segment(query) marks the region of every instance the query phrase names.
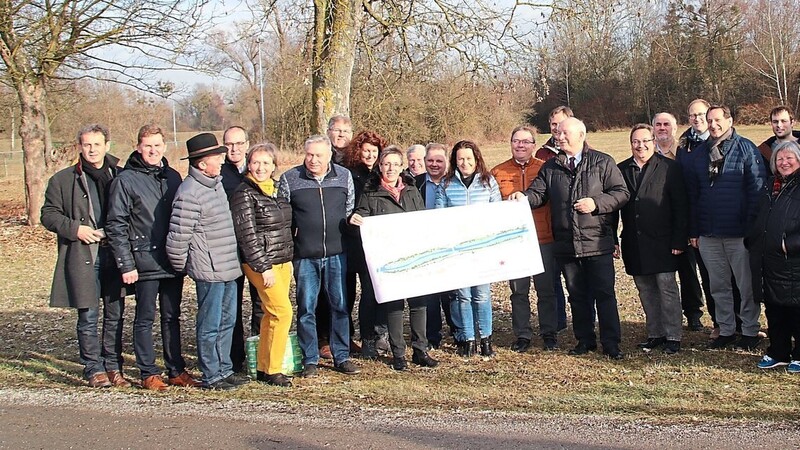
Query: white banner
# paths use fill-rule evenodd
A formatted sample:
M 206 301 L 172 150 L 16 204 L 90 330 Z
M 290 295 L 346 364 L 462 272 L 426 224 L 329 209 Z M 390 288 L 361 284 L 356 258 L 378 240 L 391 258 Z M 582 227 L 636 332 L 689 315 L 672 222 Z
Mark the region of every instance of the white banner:
M 413 297 L 494 282 L 515 279 L 540 273 L 544 271 L 532 214 L 527 201 L 504 201 L 465 206 L 377 216 L 364 218 L 361 233 L 368 269 L 372 279 L 378 303 Z

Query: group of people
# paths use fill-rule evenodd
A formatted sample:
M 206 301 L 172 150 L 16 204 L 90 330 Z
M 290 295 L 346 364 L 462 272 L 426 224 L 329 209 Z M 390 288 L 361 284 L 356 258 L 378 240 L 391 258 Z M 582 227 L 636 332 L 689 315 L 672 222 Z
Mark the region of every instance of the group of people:
M 151 124 L 139 129 L 136 148 L 122 169 L 110 153 L 109 131 L 101 125 L 86 126 L 76 135 L 80 151 L 77 163 L 50 178 L 42 211 L 42 224 L 59 236 L 50 305 L 77 309 L 77 335 L 84 376 L 91 387 L 130 386 L 122 371 L 122 321 L 125 295 L 135 294 L 133 345 L 143 388 L 161 391 L 170 385 L 229 390 L 250 381 L 242 373 L 245 361 L 243 293 L 247 279 L 253 306 L 250 334 L 259 335 L 256 380 L 277 386 L 292 386 L 282 367 L 292 321 L 291 280 L 296 286 L 297 336 L 302 355 L 302 377 L 316 377 L 320 358 L 332 359 L 334 369 L 349 375 L 361 372 L 350 354 L 373 360 L 383 351 L 396 371 L 408 368 L 403 330 L 404 305 L 408 303 L 413 363 L 426 368 L 440 364 L 429 352 L 443 344 L 443 315 L 460 356 L 493 357 L 491 292 L 488 284 L 378 304 L 358 231 L 365 217 L 506 200 L 530 202 L 544 268 L 541 274 L 510 281 L 514 351 L 525 352 L 532 346 L 530 287 L 533 280 L 543 350 L 558 349 L 558 332 L 566 328 L 566 298 L 561 279 L 565 280 L 577 345 L 568 354 L 579 355 L 598 350 L 597 319 L 602 353 L 613 359 L 623 359 L 613 259 L 621 256 L 627 273 L 633 276 L 646 317 L 646 338 L 638 347 L 672 354 L 681 351 L 682 314 L 691 330 L 700 330 L 704 295 L 714 326 L 708 348 L 737 347 L 752 351 L 761 343 L 760 304 L 765 304 L 770 344 L 758 367 L 800 372 L 800 234 L 798 176 L 800 149 L 791 109 L 781 106 L 770 112 L 774 136 L 758 147 L 735 132 L 729 108 L 697 99 L 688 106 L 689 129 L 678 138 L 676 117 L 659 112 L 650 124 L 635 124 L 630 133 L 631 157 L 619 163 L 586 143 L 586 126 L 564 105 L 549 113 L 551 138 L 538 147 L 536 128 L 524 125 L 510 132 L 511 158 L 489 170 L 477 143 L 462 139 L 449 150 L 442 144 L 414 145 L 404 152 L 373 131 L 353 132 L 349 117 L 331 117 L 326 135 L 313 135 L 304 142 L 304 162 L 276 176 L 279 152 L 270 142 L 251 145 L 244 127 L 228 127 L 221 146 L 212 133 L 201 133 L 186 142 L 190 171 L 183 181 L 164 156 L 164 132 Z M 181 352 L 180 318 L 184 274 L 195 280 L 197 296 L 197 358 L 202 380 L 190 376 Z M 167 382 L 156 365 L 152 329 L 158 304 Z M 359 344 L 352 315 L 358 297 Z M 102 309 L 102 333 L 97 331 Z

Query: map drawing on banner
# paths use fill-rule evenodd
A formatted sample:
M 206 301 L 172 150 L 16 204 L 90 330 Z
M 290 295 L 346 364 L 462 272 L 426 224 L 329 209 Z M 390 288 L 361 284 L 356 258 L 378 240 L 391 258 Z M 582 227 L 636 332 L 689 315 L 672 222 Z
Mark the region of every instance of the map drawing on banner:
M 365 217 L 361 229 L 364 252 L 378 303 L 401 299 L 494 282 L 520 278 L 544 272 L 535 228 L 529 204 L 524 201 L 504 201 L 458 207 Z M 413 234 L 414 240 L 402 239 Z

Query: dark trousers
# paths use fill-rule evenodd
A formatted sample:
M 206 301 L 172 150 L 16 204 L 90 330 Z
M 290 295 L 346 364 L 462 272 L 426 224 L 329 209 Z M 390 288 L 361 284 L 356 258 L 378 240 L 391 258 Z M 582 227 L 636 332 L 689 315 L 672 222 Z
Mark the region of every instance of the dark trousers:
M 398 300 L 380 304 L 379 308 L 381 311 L 380 315 L 386 317 L 388 329 L 389 340 L 393 356 L 396 358 L 404 357 L 406 348 L 404 333 L 403 321 L 405 300 Z M 414 350 L 421 352 L 427 352 L 428 341 L 426 336 L 427 306 L 428 298 L 423 296 L 407 299 L 409 310 L 409 315 L 411 335 L 411 343 Z
M 124 297 L 118 296 L 113 297 L 103 296 L 101 287 L 102 279 L 100 268 L 105 256 L 101 253 L 95 262 L 95 284 L 97 297 L 103 299 L 103 325 L 102 336 L 98 332 L 99 307 L 77 309 L 77 323 L 76 327 L 80 360 L 84 367 L 84 377 L 88 379 L 96 373 L 110 371 L 122 371 L 122 344 Z
M 110 371 L 122 371 L 122 342 L 124 299 L 120 298 L 113 301 L 104 298 L 103 305 L 103 323 L 102 336 L 98 332 L 99 308 L 90 308 L 78 309 L 78 318 L 76 327 L 78 340 L 80 361 L 84 366 L 84 377 L 88 379 L 96 373 Z
M 359 273 L 359 277 L 361 281 L 361 294 L 359 304 L 359 327 L 362 341 L 369 340 L 376 340 L 381 336 L 387 332 L 387 320 L 385 310 L 381 308 L 376 299 L 371 279 L 367 272 Z
M 236 279 L 237 309 L 230 354 L 234 372 L 241 372 L 244 368 L 244 364 L 246 356 L 243 317 L 243 297 L 245 281 L 245 276 Z M 250 324 L 251 336 L 256 336 L 260 334 L 260 326 L 261 320 L 264 315 L 257 289 L 250 283 L 248 283 L 252 307 L 252 311 Z
M 184 371 L 186 365 L 181 352 L 180 322 L 182 289 L 184 277 L 175 277 L 154 280 L 136 281 L 136 304 L 133 331 L 133 339 L 137 365 L 140 370 L 142 379 L 154 375 L 158 375 L 162 372 L 155 366 L 155 353 L 152 329 L 156 313 L 156 299 L 159 304 L 164 361 L 170 377 L 176 377 Z
M 600 341 L 605 352 L 611 352 L 618 349 L 621 338 L 621 330 L 615 290 L 615 275 L 613 261 L 611 254 L 580 258 L 562 257 L 557 257 L 559 264 L 563 268 L 572 311 L 574 335 L 577 340 L 589 346 L 595 345 L 596 339 L 594 328 L 595 307 L 599 323 Z
M 699 254 L 698 250 L 691 247 L 691 251 L 686 251 L 677 257 L 678 267 L 677 271 L 680 282 L 680 289 L 681 305 L 684 316 L 688 319 L 698 318 L 702 316 L 703 298 L 703 292 L 700 281 L 697 275 L 697 262 L 695 254 Z M 710 298 L 710 286 L 706 292 L 707 298 Z M 704 280 L 705 285 L 708 286 L 708 281 Z
M 444 317 L 450 331 L 450 334 L 453 335 L 455 328 L 454 324 L 452 320 L 450 305 L 451 301 L 454 297 L 454 291 L 447 291 L 426 296 L 427 307 L 426 330 L 426 337 L 433 345 L 438 347 L 443 339 L 442 330 L 442 311 L 444 311 Z
M 768 324 L 768 332 L 770 344 L 767 350 L 767 355 L 778 361 L 789 362 L 792 360 L 800 360 L 800 307 L 796 306 L 791 306 L 779 305 L 772 303 L 765 303 L 765 311 Z M 791 342 L 794 338 L 794 344 Z

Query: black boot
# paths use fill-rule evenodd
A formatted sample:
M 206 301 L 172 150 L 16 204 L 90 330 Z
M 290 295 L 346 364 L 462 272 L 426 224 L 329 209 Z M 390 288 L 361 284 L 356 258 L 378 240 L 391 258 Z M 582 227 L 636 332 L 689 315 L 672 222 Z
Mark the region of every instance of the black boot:
M 439 362 L 428 355 L 428 353 L 415 349 L 413 350 L 412 361 L 413 363 L 424 367 L 428 367 L 432 368 L 438 366 Z
M 495 356 L 495 352 L 493 350 L 491 342 L 491 336 L 481 338 L 480 343 L 480 352 L 481 356 L 487 357 L 491 357 Z
M 403 371 L 407 369 L 407 363 L 404 357 L 394 357 L 391 365 L 394 370 L 399 371 Z
M 476 348 L 476 344 L 474 340 L 470 340 L 466 341 L 461 341 L 457 343 L 457 355 L 464 357 L 470 357 L 474 356 Z

